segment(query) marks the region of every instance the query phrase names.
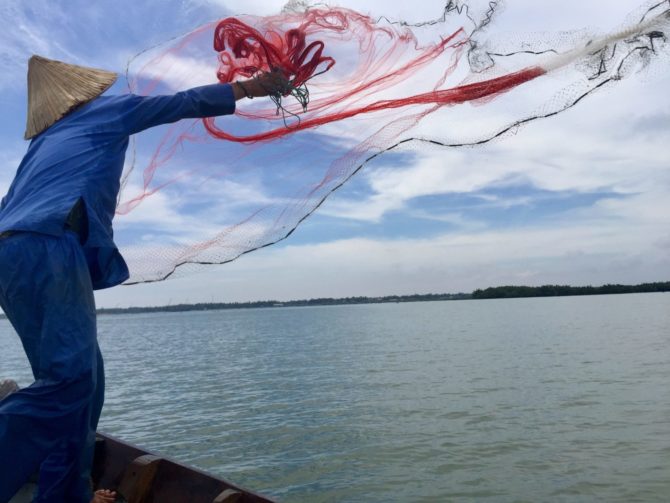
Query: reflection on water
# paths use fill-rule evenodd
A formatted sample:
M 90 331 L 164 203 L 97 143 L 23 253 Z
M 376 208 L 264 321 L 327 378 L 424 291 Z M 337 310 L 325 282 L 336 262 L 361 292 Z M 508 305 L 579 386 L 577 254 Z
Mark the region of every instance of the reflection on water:
M 509 501 L 668 501 L 670 481 L 670 294 L 635 295 L 293 308 L 112 316 L 99 317 L 99 335 L 108 373 L 107 399 L 101 422 L 102 430 L 194 465 L 285 502 L 434 502 L 472 500 Z M 0 321 L 1 374 L 16 376 L 24 385 L 30 382 L 29 369 L 18 342 L 5 321 Z

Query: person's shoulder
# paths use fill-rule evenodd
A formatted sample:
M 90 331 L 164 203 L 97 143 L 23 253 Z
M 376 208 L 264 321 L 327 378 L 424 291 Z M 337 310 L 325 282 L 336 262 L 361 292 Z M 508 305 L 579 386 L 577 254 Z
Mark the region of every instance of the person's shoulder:
M 136 95 L 129 93 L 123 93 L 125 94 L 108 95 L 104 95 L 97 98 L 92 102 L 93 107 L 99 107 L 120 106 L 125 104 L 130 101 L 137 99 Z
M 114 117 L 125 114 L 128 110 L 133 108 L 142 98 L 134 94 L 128 93 L 123 94 L 109 95 L 104 95 L 97 98 L 88 104 L 85 110 L 82 110 L 82 117 L 85 121 L 88 117 L 94 117 L 107 116 Z

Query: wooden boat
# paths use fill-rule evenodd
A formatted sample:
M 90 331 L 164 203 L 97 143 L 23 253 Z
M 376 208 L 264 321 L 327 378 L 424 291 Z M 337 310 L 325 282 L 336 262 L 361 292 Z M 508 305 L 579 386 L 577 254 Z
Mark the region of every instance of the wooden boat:
M 98 433 L 96 444 L 92 478 L 94 487 L 115 490 L 118 494 L 117 502 L 130 503 L 276 503 L 276 501 L 240 487 L 202 471 L 177 462 L 168 458 L 156 455 L 106 434 Z M 30 503 L 34 484 L 25 488 L 9 503 Z

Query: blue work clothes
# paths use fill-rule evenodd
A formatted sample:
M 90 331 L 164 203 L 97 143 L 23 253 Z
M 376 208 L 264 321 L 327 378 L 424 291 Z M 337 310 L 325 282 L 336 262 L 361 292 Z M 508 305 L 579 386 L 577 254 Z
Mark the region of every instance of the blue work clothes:
M 151 127 L 187 118 L 200 118 L 231 114 L 235 111 L 235 99 L 230 84 L 215 84 L 195 88 L 172 95 L 147 97 L 134 95 L 102 96 L 82 106 L 58 121 L 32 140 L 6 196 L 0 201 L 0 231 L 26 231 L 58 236 L 63 234 L 65 221 L 77 201 L 82 198 L 86 215 L 87 233 L 84 246 L 94 289 L 108 288 L 121 283 L 129 277 L 128 269 L 113 240 L 112 222 L 115 212 L 129 136 Z
M 128 279 L 128 269 L 113 240 L 112 225 L 129 136 L 150 127 L 183 119 L 232 114 L 236 107 L 231 85 L 216 84 L 192 89 L 169 96 L 142 97 L 133 95 L 101 96 L 68 114 L 33 139 L 6 196 L 0 202 L 0 305 L 20 337 L 36 382 L 0 401 L 0 503 L 6 503 L 29 477 L 39 470 L 39 488 L 35 503 L 88 503 L 91 497 L 89 481 L 96 428 L 103 404 L 104 390 L 103 362 L 97 342 L 94 290 L 114 286 Z M 66 229 L 66 223 L 71 212 L 83 204 L 83 225 L 78 234 Z
M 37 503 L 89 503 L 92 494 L 88 480 L 97 424 L 104 398 L 104 373 L 96 336 L 96 317 L 92 286 L 87 263 L 77 235 L 69 231 L 60 237 L 31 233 L 20 233 L 0 241 L 0 305 L 19 335 L 35 378 L 32 385 L 15 392 L 0 402 L 0 503 L 6 503 L 35 472 L 40 471 Z

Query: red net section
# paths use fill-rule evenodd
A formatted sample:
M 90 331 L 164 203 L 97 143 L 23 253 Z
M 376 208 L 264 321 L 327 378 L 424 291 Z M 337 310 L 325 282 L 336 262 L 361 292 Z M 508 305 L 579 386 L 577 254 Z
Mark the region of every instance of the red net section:
M 206 25 L 185 36 L 143 53 L 130 64 L 129 85 L 138 94 L 163 94 L 214 81 L 227 82 L 248 78 L 260 72 L 279 69 L 290 78 L 294 92 L 281 98 L 281 107 L 266 98 L 240 102 L 235 116 L 181 122 L 139 135 L 134 155 L 130 155 L 118 208 L 117 235 L 131 270 L 131 283 L 162 280 L 193 265 L 224 263 L 287 238 L 305 218 L 365 165 L 392 166 L 411 161 L 401 150 L 427 144 L 451 147 L 481 145 L 536 119 L 550 116 L 575 105 L 585 96 L 634 72 L 642 61 L 648 61 L 665 50 L 668 2 L 659 2 L 642 7 L 636 20 L 622 31 L 595 39 L 589 34 L 562 36 L 550 41 L 535 41 L 536 48 L 530 51 L 528 39 L 504 50 L 490 33 L 495 1 L 477 17 L 475 9 L 456 8 L 450 1 L 440 19 L 411 26 L 339 8 L 316 8 L 269 17 L 241 16 Z
M 273 31 L 262 33 L 237 18 L 228 18 L 218 24 L 214 33 L 214 49 L 219 52 L 220 67 L 217 73 L 218 80 L 223 83 L 235 81 L 240 77 L 251 77 L 260 72 L 278 69 L 291 77 L 292 84 L 297 87 L 305 84 L 319 69 L 319 74 L 328 70 L 335 64 L 334 58 L 323 56 L 324 42 L 318 41 L 306 42 L 306 26 L 290 29 L 284 33 Z

